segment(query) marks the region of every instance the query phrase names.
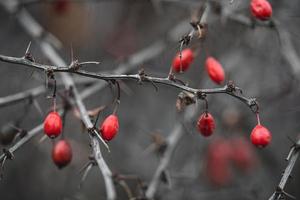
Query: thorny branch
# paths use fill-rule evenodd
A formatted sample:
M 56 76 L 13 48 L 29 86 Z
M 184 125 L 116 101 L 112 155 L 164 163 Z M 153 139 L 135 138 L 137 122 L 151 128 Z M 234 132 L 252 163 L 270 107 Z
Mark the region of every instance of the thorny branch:
M 176 41 L 179 36 L 182 35 L 186 28 L 186 22 L 183 22 L 171 29 L 169 33 L 165 39 L 159 40 L 148 47 L 143 49 L 129 57 L 126 63 L 120 64 L 118 68 L 113 73 L 124 73 L 129 71 L 146 61 L 153 58 L 157 56 L 167 47 L 168 43 Z M 38 25 L 37 23 L 33 25 L 29 23 L 29 28 L 23 23 L 28 21 L 32 23 L 33 19 L 26 10 L 21 10 L 23 11 L 16 14 L 21 24 L 31 36 L 35 39 L 41 39 L 43 43 L 46 43 L 46 45 L 51 46 L 47 43 L 49 42 L 58 48 L 61 46 L 58 40 L 50 34 L 45 32 L 43 28 Z M 41 131 L 43 126 L 42 124 L 28 132 L 26 136 L 20 140 L 0 157 L 2 161 L 10 152 L 10 156 L 14 152 L 20 147 L 27 142 L 34 136 Z M 103 88 L 107 84 L 96 84 L 89 89 L 82 91 L 82 98 L 85 98 L 91 95 L 96 91 Z M 10 6 L 17 2 L 10 1 L 9 0 L 5 6 L 10 5 L 9 10 L 14 11 L 13 7 Z M 23 98 L 24 93 L 22 94 L 20 93 L 22 97 L 18 96 L 13 96 L 14 99 L 19 99 Z M 101 172 L 104 174 L 109 174 L 106 167 L 105 173 Z M 34 94 L 37 94 L 35 89 Z M 28 95 L 32 95 L 31 90 L 30 94 Z M 109 180 L 105 182 L 110 182 Z
M 11 13 L 15 14 L 18 21 L 24 29 L 34 40 L 38 42 L 43 53 L 46 57 L 56 65 L 65 65 L 64 61 L 57 53 L 51 44 L 46 40 L 41 37 L 43 33 L 47 33 L 43 29 L 25 9 L 18 9 L 19 2 L 16 0 L 10 0 L 8 1 L 2 1 L 3 6 Z M 81 118 L 84 124 L 88 130 L 92 140 L 96 137 L 100 139 L 104 145 L 109 148 L 98 132 L 93 126 L 92 122 L 88 115 L 85 105 L 83 103 L 78 91 L 72 78 L 69 74 L 61 73 L 61 78 L 65 86 L 66 90 L 71 90 L 73 99 L 80 112 Z M 97 162 L 103 164 L 98 166 L 104 177 L 107 195 L 107 199 L 112 200 L 116 198 L 116 194 L 114 186 L 112 182 L 112 178 L 107 171 L 110 171 L 102 157 L 103 156 L 96 156 Z M 92 145 L 94 153 L 99 155 L 100 148 L 98 142 L 94 142 L 94 145 Z M 23 57 L 24 60 L 28 60 L 27 57 Z M 34 61 L 33 58 L 29 60 Z
M 53 63 L 60 63 L 55 66 L 45 65 L 30 61 L 25 58 L 20 58 L 4 56 L 0 56 L 0 60 L 7 62 L 28 66 L 37 69 L 43 70 L 47 73 L 48 72 L 65 72 L 78 74 L 83 76 L 90 77 L 107 81 L 116 80 L 135 80 L 139 82 L 148 82 L 162 84 L 174 87 L 192 93 L 197 97 L 201 97 L 205 94 L 224 93 L 228 94 L 240 100 L 248 105 L 251 109 L 255 106 L 257 106 L 256 100 L 252 98 L 247 98 L 243 96 L 239 93 L 239 89 L 231 82 L 225 86 L 221 88 L 211 89 L 197 89 L 189 87 L 183 84 L 178 84 L 173 80 L 169 78 L 162 78 L 149 76 L 145 74 L 121 75 L 108 75 L 80 70 L 80 66 L 87 63 L 78 63 L 67 66 L 62 62 L 61 63 L 58 61 Z M 161 173 L 166 169 L 176 146 L 183 132 L 183 131 L 179 124 L 174 130 L 167 140 L 168 148 L 164 154 L 164 158 L 162 159 L 160 164 L 147 191 L 146 196 L 149 198 L 153 198 L 156 190 Z M 94 156 L 99 159 L 96 159 L 99 166 L 104 177 L 109 176 L 111 177 L 111 173 L 105 162 L 102 157 L 98 141 L 97 142 L 96 138 L 91 136 L 92 144 L 94 151 Z M 88 127 L 89 123 L 88 122 L 89 118 L 84 115 L 86 111 L 82 102 L 78 95 L 74 84 L 70 78 L 71 77 L 67 78 L 68 75 L 62 75 L 65 76 L 66 85 L 70 87 L 71 85 L 73 93 L 75 88 L 74 98 L 78 107 L 80 108 L 83 119 Z M 42 48 L 51 49 L 51 45 L 47 44 L 41 44 Z M 111 179 L 105 179 L 106 185 L 113 185 Z M 108 193 L 112 193 L 115 191 L 108 191 Z
M 74 73 L 79 75 L 88 77 L 107 81 L 124 80 L 134 80 L 139 83 L 146 82 L 161 84 L 173 87 L 189 92 L 193 94 L 197 97 L 201 97 L 205 94 L 209 94 L 224 93 L 232 96 L 240 100 L 252 108 L 258 105 L 255 98 L 249 98 L 245 97 L 240 94 L 240 89 L 234 85 L 231 81 L 226 85 L 224 87 L 211 89 L 200 89 L 194 88 L 178 83 L 173 80 L 169 78 L 165 78 L 149 76 L 144 73 L 142 75 L 141 73 L 128 75 L 123 74 L 119 75 L 111 74 L 103 74 L 81 70 L 75 70 L 71 65 L 67 67 L 60 67 L 48 65 L 44 65 L 36 62 L 29 61 L 22 57 L 21 58 L 5 56 L 0 54 L 0 61 L 22 65 L 36 69 L 42 70 L 48 73 L 63 72 Z
M 184 133 L 184 129 L 180 123 L 178 123 L 170 134 L 166 140 L 166 148 L 161 159 L 159 164 L 147 189 L 146 194 L 147 199 L 153 199 L 157 189 L 161 180 L 161 176 L 167 168 L 169 164 L 173 154 L 176 148 L 179 141 L 183 135 Z
M 187 21 L 183 21 L 170 30 L 166 38 L 162 40 L 162 39 L 158 40 L 151 45 L 131 55 L 127 60 L 127 62 L 119 64 L 119 65 L 116 69 L 112 71 L 112 74 L 123 73 L 129 72 L 134 69 L 139 65 L 146 61 L 154 58 L 160 54 L 167 46 L 169 42 L 174 42 L 179 36 L 183 34 L 186 28 Z M 27 95 L 31 95 L 35 96 L 39 94 L 44 86 L 39 86 L 41 87 L 34 88 L 30 90 L 5 97 L 2 97 L 0 101 L 4 105 L 11 102 L 12 103 L 16 102 L 24 98 L 27 98 Z M 27 137 L 23 138 L 16 144 L 8 150 L 13 153 L 17 149 L 28 141 L 40 131 L 42 130 L 42 125 L 40 125 L 35 128 L 28 132 Z M 101 83 L 97 83 L 85 90 L 81 92 L 82 99 L 84 99 L 95 93 L 97 91 L 102 89 L 107 85 L 103 82 Z M 80 80 L 75 82 L 84 83 L 91 83 L 90 79 L 86 80 Z M 0 162 L 4 158 L 4 154 L 0 156 Z M 36 29 L 41 31 L 40 32 L 44 31 L 41 27 Z M 36 35 L 38 36 L 46 35 L 41 33 Z M 29 17 L 27 12 L 25 16 Z M 39 130 L 37 127 L 40 127 Z
M 300 139 L 298 139 L 298 140 L 292 147 L 286 159 L 288 162 L 288 164 L 284 171 L 281 179 L 277 187 L 276 186 L 276 190 L 269 199 L 270 200 L 277 200 L 282 199 L 285 197 L 289 197 L 294 199 L 296 198 L 289 194 L 284 191 L 284 187 L 285 187 L 288 181 L 291 177 L 291 174 L 294 167 L 299 156 L 300 146 Z
M 147 199 L 153 199 L 155 195 L 161 179 L 162 174 L 166 171 L 167 167 L 168 167 L 175 150 L 178 144 L 184 133 L 184 128 L 181 123 L 177 123 L 177 124 L 166 140 L 166 149 L 165 149 L 161 158 L 158 166 L 148 187 L 145 195 Z M 200 19 L 200 23 L 206 23 L 208 14 L 210 10 L 210 8 L 208 4 L 206 4 L 203 11 L 202 15 Z M 194 113 L 190 114 L 189 117 L 190 119 L 193 118 L 196 113 L 195 111 Z M 205 93 L 201 93 L 202 95 Z

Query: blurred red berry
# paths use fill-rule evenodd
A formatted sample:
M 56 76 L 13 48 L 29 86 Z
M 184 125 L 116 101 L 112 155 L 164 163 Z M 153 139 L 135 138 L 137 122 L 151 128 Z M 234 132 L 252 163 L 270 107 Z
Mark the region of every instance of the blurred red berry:
M 60 135 L 62 131 L 62 120 L 60 116 L 57 112 L 52 112 L 48 114 L 44 121 L 44 133 L 51 138 L 54 138 Z
M 224 80 L 225 79 L 225 75 L 224 70 L 222 66 L 216 59 L 212 57 L 208 57 L 206 60 L 205 64 L 206 70 L 211 80 L 217 84 L 221 84 Z
M 198 131 L 204 136 L 207 137 L 213 134 L 213 132 L 215 128 L 215 121 L 213 117 L 210 113 L 206 112 L 199 117 L 197 124 Z
M 72 150 L 70 144 L 65 140 L 59 140 L 54 146 L 52 152 L 52 157 L 53 161 L 56 165 L 58 168 L 62 168 L 66 166 L 71 162 L 72 158 Z
M 253 130 L 252 129 L 251 135 L 250 137 L 253 144 L 258 147 L 264 147 L 268 145 L 271 141 L 272 136 L 269 130 L 263 126 L 259 124 L 258 125 L 257 124 Z
M 209 180 L 213 185 L 221 187 L 226 185 L 230 183 L 232 176 L 230 168 L 230 159 L 232 152 L 231 146 L 230 145 L 227 141 L 222 139 L 219 139 L 214 141 L 210 144 L 208 148 L 207 169 L 207 175 L 209 179 Z
M 53 7 L 54 11 L 58 14 L 62 14 L 66 13 L 69 10 L 70 6 L 70 2 L 71 4 L 70 0 L 55 0 L 53 3 Z
M 231 158 L 235 165 L 240 169 L 246 172 L 252 170 L 255 165 L 257 161 L 253 150 L 252 147 L 248 141 L 241 137 L 237 137 L 239 138 L 233 138 L 231 141 L 233 152 L 232 150 Z
M 109 141 L 113 139 L 116 135 L 118 133 L 119 127 L 119 123 L 118 118 L 117 116 L 112 114 L 105 119 L 100 128 L 100 131 L 103 139 Z
M 251 0 L 250 7 L 251 12 L 254 17 L 260 20 L 268 20 L 272 15 L 272 7 L 268 1 L 266 0 Z
M 189 67 L 193 61 L 194 59 L 194 54 L 192 50 L 188 48 L 183 50 L 182 49 L 181 55 L 181 59 L 180 57 L 180 53 L 177 54 L 173 60 L 172 66 L 173 70 L 173 71 L 177 72 L 177 73 L 186 71 Z

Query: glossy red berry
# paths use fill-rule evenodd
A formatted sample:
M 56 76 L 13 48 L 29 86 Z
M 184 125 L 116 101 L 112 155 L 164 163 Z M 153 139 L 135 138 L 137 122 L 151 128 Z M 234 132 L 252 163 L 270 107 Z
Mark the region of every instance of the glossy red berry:
M 210 113 L 206 112 L 199 117 L 197 124 L 198 131 L 204 136 L 207 137 L 213 134 L 213 132 L 215 128 L 215 121 L 213 117 Z
M 260 20 L 268 20 L 272 15 L 272 7 L 268 1 L 266 0 L 251 0 L 250 7 L 251 12 L 254 17 Z
M 255 166 L 256 162 L 257 161 L 252 147 L 248 141 L 241 137 L 239 137 L 231 140 L 231 145 L 233 150 L 231 156 L 231 158 L 234 164 L 240 169 L 246 172 L 250 171 Z
M 215 82 L 216 84 L 220 84 L 224 81 L 225 77 L 224 69 L 223 68 L 221 64 L 213 57 L 208 57 L 206 60 L 205 64 L 206 70 L 211 80 Z
M 115 137 L 118 132 L 119 128 L 119 124 L 118 117 L 116 115 L 112 114 L 113 115 L 109 115 L 103 122 L 100 128 L 100 131 L 103 139 L 107 141 L 108 141 L 112 140 Z
M 60 135 L 62 131 L 62 120 L 60 116 L 57 112 L 52 112 L 48 114 L 44 121 L 44 133 L 50 137 L 50 138 L 54 138 Z
M 172 67 L 173 71 L 177 72 L 177 73 L 186 71 L 189 67 L 193 61 L 194 59 L 194 54 L 192 50 L 188 48 L 183 50 L 182 49 L 181 55 L 181 59 L 180 57 L 180 53 L 177 53 L 177 54 L 173 60 Z
M 260 147 L 264 147 L 268 145 L 271 141 L 272 136 L 269 130 L 263 126 L 259 124 L 255 126 L 255 127 L 252 131 L 250 136 L 251 140 L 251 141 L 255 146 Z
M 55 12 L 58 14 L 63 14 L 67 12 L 70 7 L 70 2 L 71 4 L 70 0 L 56 0 L 53 2 L 53 6 L 55 7 L 53 7 Z
M 54 146 L 52 152 L 52 157 L 53 161 L 58 168 L 62 168 L 66 166 L 71 162 L 72 158 L 72 150 L 70 144 L 65 140 L 59 140 Z

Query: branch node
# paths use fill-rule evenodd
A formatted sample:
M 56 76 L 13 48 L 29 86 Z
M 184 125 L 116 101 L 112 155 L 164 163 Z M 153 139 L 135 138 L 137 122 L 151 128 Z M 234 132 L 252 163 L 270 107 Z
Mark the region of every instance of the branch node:
M 4 153 L 6 158 L 10 160 L 13 160 L 14 156 L 13 153 L 5 148 L 3 149 L 3 153 Z
M 202 100 L 206 99 L 207 95 L 204 93 L 200 91 L 198 91 L 197 94 L 196 94 L 198 99 L 202 99 Z
M 69 66 L 69 70 L 74 71 L 74 72 L 79 70 L 80 66 L 79 61 L 77 60 L 73 60 Z

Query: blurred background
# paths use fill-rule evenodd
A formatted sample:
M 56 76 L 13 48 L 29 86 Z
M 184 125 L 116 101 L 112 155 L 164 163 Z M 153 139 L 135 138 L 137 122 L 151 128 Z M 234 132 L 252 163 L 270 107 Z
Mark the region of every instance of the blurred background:
M 249 138 L 251 131 L 256 124 L 256 117 L 246 105 L 226 94 L 208 95 L 209 109 L 216 121 L 216 132 L 210 137 L 206 138 L 199 134 L 196 128 L 197 119 L 204 110 L 203 102 L 188 106 L 185 112 L 177 112 L 175 105 L 180 90 L 159 84 L 157 92 L 151 84 L 145 83 L 140 85 L 133 81 L 125 81 L 121 83 L 121 103 L 117 112 L 120 123 L 120 130 L 116 138 L 109 143 L 111 151 L 109 154 L 102 146 L 103 155 L 113 173 L 138 176 L 147 185 L 150 181 L 160 161 L 160 154 L 155 148 L 151 149 L 156 138 L 167 138 L 177 124 L 184 124 L 184 133 L 175 150 L 167 170 L 168 178 L 163 177 L 157 191 L 155 199 L 268 199 L 274 191 L 287 164 L 285 160 L 292 143 L 288 138 L 296 140 L 300 130 L 299 79 L 299 67 L 290 52 L 291 45 L 297 54 L 299 50 L 300 25 L 299 14 L 300 2 L 296 0 L 284 1 L 270 1 L 273 8 L 273 18 L 280 24 L 278 28 L 288 34 L 291 44 L 287 45 L 278 32 L 269 26 L 248 26 L 235 20 L 235 15 L 250 18 L 249 1 L 234 0 L 233 3 L 224 0 L 215 2 L 210 1 L 211 8 L 207 20 L 208 28 L 205 40 L 194 38 L 189 45 L 196 53 L 195 61 L 186 73 L 176 76 L 196 88 L 218 88 L 207 76 L 204 66 L 205 58 L 210 55 L 216 57 L 222 64 L 226 73 L 226 81 L 233 80 L 238 87 L 242 88 L 245 96 L 256 97 L 259 102 L 261 114 L 261 121 L 273 134 L 272 142 L 267 148 L 259 149 L 254 147 Z M 98 72 L 103 71 L 110 73 L 118 67 L 135 66 L 126 74 L 135 73 L 142 68 L 149 74 L 161 77 L 167 76 L 174 56 L 179 50 L 179 40 L 192 29 L 189 23 L 205 2 L 193 0 L 106 0 L 67 1 L 61 5 L 54 1 L 29 1 L 21 0 L 22 5 L 41 25 L 61 42 L 54 40 L 60 48 L 59 53 L 69 63 L 74 59 L 81 61 L 101 61 L 100 65 L 86 66 L 85 70 Z M 70 109 L 65 120 L 64 136 L 71 144 L 74 156 L 70 165 L 60 170 L 51 161 L 51 150 L 54 143 L 49 139 L 40 141 L 44 134 L 41 132 L 17 151 L 13 160 L 5 163 L 0 189 L 1 199 L 6 200 L 58 199 L 67 200 L 106 199 L 104 182 L 101 173 L 97 167 L 93 167 L 79 190 L 78 186 L 82 175 L 78 172 L 88 161 L 91 151 L 88 137 L 74 111 Z M 31 38 L 18 23 L 14 14 L 9 12 L 2 6 L 0 10 L 0 54 L 19 57 L 23 56 L 29 42 L 32 41 L 30 51 L 37 62 L 50 64 L 49 60 L 43 55 L 36 41 Z M 51 108 L 53 100 L 45 98 L 47 94 L 42 94 L 36 99 L 42 111 L 42 115 L 29 100 L 0 108 L 0 126 L 19 121 L 18 127 L 29 130 L 43 122 L 44 118 Z M 20 66 L 0 62 L 0 96 L 3 97 L 45 84 L 45 73 Z M 93 109 L 103 105 L 110 105 L 116 95 L 110 86 L 96 92 L 83 101 L 88 109 Z M 293 177 L 287 186 L 287 192 L 300 199 L 299 185 L 300 181 L 299 162 L 293 170 Z M 131 55 L 156 44 L 148 53 L 155 56 L 142 56 L 141 61 L 132 60 Z M 116 185 L 118 199 L 129 199 L 121 186 Z M 99 123 L 114 110 L 110 106 L 100 114 Z M 127 180 L 134 193 L 138 193 L 136 180 Z M 98 80 L 87 84 L 78 84 L 78 90 L 83 91 Z M 231 155 L 230 159 L 221 156 L 228 151 Z M 196 112 L 195 116 L 186 120 L 186 116 Z M 13 145 L 0 145 L 1 149 Z M 58 105 L 62 102 L 58 96 Z M 81 78 L 74 75 L 75 80 Z

